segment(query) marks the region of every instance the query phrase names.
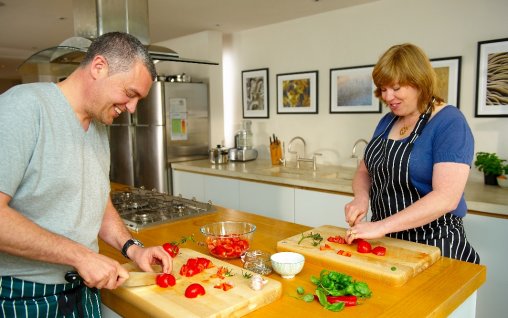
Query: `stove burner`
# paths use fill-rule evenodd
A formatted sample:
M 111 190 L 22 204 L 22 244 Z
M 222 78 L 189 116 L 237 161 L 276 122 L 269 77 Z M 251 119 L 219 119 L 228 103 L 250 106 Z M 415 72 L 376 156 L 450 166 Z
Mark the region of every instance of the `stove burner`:
M 137 231 L 146 227 L 179 220 L 208 213 L 215 211 L 211 203 L 204 203 L 193 200 L 189 200 L 181 197 L 177 197 L 158 192 L 145 190 L 144 188 L 130 188 L 126 191 L 122 191 L 112 192 L 111 196 L 114 205 L 119 212 L 126 225 L 133 230 Z

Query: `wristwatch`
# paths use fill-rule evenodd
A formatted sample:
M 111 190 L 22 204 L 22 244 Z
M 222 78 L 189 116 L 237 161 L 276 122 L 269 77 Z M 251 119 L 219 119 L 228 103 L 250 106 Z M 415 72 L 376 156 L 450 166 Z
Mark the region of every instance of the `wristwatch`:
M 130 259 L 128 255 L 127 256 L 127 251 L 131 245 L 136 245 L 140 247 L 144 247 L 143 243 L 136 239 L 130 239 L 126 241 L 126 242 L 123 246 L 121 252 L 124 257 L 128 259 Z

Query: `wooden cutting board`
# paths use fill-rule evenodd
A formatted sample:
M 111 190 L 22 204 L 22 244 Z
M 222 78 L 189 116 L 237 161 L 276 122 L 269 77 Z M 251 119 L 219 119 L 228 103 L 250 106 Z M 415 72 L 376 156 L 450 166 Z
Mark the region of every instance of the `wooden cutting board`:
M 261 290 L 257 291 L 250 288 L 250 279 L 244 278 L 242 272 L 254 273 L 210 256 L 189 249 L 181 248 L 179 255 L 173 260 L 173 274 L 178 279 L 174 287 L 162 288 L 155 285 L 140 287 L 119 287 L 114 293 L 120 293 L 131 302 L 135 303 L 140 306 L 152 317 L 240 317 L 280 298 L 282 291 L 281 283 L 273 279 L 262 277 L 268 281 Z M 178 273 L 182 265 L 190 258 L 203 257 L 210 259 L 215 266 L 192 277 L 181 277 Z M 199 283 L 206 289 L 206 295 L 191 299 L 184 296 L 185 289 L 192 283 Z M 209 277 L 215 273 L 220 266 L 228 267 L 234 275 L 223 280 Z M 227 282 L 233 284 L 234 288 L 224 291 L 213 287 L 220 282 Z M 130 263 L 125 267 L 134 271 L 140 271 Z
M 328 242 L 326 238 L 338 235 L 345 237 L 346 229 L 329 225 L 325 225 L 305 232 L 303 234 L 318 233 L 324 238 L 320 245 L 328 244 L 334 250 L 320 250 L 319 246 L 313 247 L 311 239 L 305 239 L 299 245 L 298 242 L 301 238 L 301 234 L 277 242 L 277 250 L 297 252 L 304 255 L 307 261 L 319 264 L 325 269 L 337 269 L 346 268 L 349 272 L 358 273 L 354 278 L 363 277 L 374 278 L 392 286 L 402 286 L 410 279 L 430 266 L 440 258 L 440 249 L 436 247 L 385 237 L 373 240 L 367 240 L 374 247 L 380 245 L 386 247 L 386 256 L 377 256 L 371 253 L 364 254 L 356 252 L 357 244 L 350 245 Z M 341 249 L 352 254 L 350 258 L 336 253 Z

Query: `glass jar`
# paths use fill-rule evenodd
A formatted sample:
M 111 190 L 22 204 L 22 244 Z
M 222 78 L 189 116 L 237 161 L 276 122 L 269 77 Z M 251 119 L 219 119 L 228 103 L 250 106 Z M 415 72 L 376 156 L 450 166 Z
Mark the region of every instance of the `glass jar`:
M 269 275 L 272 271 L 270 256 L 270 253 L 264 251 L 258 250 L 254 250 L 252 251 L 248 251 L 240 257 L 243 263 L 244 268 L 253 272 L 263 275 Z

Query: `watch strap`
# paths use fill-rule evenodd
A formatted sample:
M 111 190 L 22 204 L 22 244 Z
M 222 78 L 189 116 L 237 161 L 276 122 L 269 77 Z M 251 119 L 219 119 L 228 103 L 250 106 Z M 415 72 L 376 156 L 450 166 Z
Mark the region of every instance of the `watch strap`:
M 121 250 L 122 255 L 126 258 L 129 259 L 130 259 L 127 254 L 127 250 L 128 250 L 130 246 L 135 245 L 142 247 L 144 247 L 144 245 L 139 240 L 135 239 L 130 239 L 126 241 Z

